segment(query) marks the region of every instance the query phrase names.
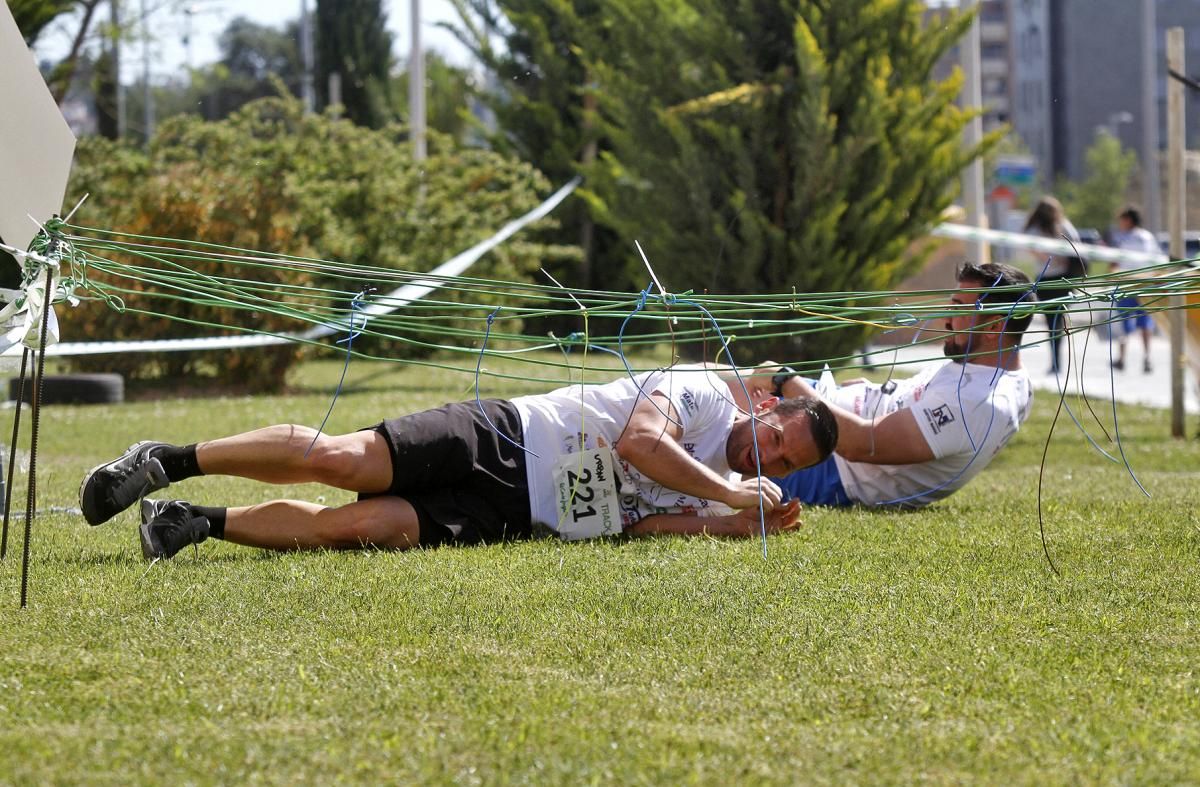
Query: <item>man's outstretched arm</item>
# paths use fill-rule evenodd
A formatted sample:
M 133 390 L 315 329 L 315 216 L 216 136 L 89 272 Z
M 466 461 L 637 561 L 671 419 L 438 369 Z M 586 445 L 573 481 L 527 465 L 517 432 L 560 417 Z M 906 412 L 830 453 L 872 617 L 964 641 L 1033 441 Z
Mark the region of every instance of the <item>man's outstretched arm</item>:
M 620 457 L 631 464 L 644 476 L 674 491 L 700 498 L 719 501 L 735 509 L 757 507 L 761 489 L 764 505 L 769 510 L 780 502 L 782 494 L 777 486 L 765 478 L 752 477 L 733 482 L 692 458 L 679 443 L 682 432 L 679 417 L 669 399 L 656 391 L 638 403 L 623 434 L 614 447 Z
M 931 461 L 936 458 L 910 409 L 899 410 L 879 419 L 872 421 L 827 402 L 838 423 L 838 436 L 837 453 L 846 460 L 876 464 L 913 464 Z M 800 378 L 791 378 L 783 385 L 783 392 L 786 397 L 818 396 L 814 388 Z
M 646 517 L 623 532 L 633 536 L 642 536 L 659 534 L 678 535 L 706 535 L 734 538 L 758 536 L 761 532 L 762 525 L 757 506 L 722 516 L 703 516 L 691 514 L 657 514 Z M 800 527 L 800 503 L 793 500 L 766 513 L 766 528 L 768 533 L 786 532 Z

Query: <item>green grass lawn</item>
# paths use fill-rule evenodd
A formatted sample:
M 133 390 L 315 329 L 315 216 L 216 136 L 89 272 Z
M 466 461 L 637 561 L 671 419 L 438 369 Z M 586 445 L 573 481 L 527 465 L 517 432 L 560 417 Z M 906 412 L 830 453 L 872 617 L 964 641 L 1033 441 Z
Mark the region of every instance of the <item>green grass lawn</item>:
M 1142 496 L 1125 470 L 1094 453 L 1069 421 L 1059 421 L 1044 475 L 1047 538 L 1062 576 L 1050 572 L 1039 540 L 1035 491 L 1054 402 L 1041 392 L 1031 421 L 982 475 L 952 499 L 916 514 L 809 509 L 803 530 L 767 541 L 723 542 L 705 538 L 571 544 L 545 542 L 399 553 L 266 554 L 211 541 L 149 567 L 141 558 L 132 511 L 95 530 L 72 514 L 42 514 L 35 522 L 30 608 L 19 611 L 20 522 L 0 570 L 0 783 L 616 783 L 1195 782 L 1200 779 L 1200 483 L 1200 442 L 1169 439 L 1167 412 L 1118 408 L 1125 453 L 1151 497 Z M 328 361 L 306 365 L 287 397 L 185 399 L 44 409 L 38 477 L 41 507 L 74 506 L 82 473 L 141 438 L 186 442 L 275 422 L 321 423 L 341 366 Z M 427 369 L 355 365 L 328 429 L 342 431 L 470 393 L 466 377 Z M 275 488 L 237 480 L 202 477 L 179 485 L 179 495 L 211 504 L 256 502 L 284 495 L 339 502 L 350 496 L 313 487 Z M 536 383 L 487 383 L 490 396 L 540 390 Z

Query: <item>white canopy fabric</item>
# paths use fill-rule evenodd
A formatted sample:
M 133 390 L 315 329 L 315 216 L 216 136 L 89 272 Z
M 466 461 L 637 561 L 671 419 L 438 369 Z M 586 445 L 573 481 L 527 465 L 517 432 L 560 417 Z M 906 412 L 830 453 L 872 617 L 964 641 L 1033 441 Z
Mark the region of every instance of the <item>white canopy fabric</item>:
M 75 138 L 50 93 L 5 1 L 0 0 L 0 236 L 8 245 L 26 249 L 38 230 L 37 222 L 44 222 L 61 211 L 75 147 Z

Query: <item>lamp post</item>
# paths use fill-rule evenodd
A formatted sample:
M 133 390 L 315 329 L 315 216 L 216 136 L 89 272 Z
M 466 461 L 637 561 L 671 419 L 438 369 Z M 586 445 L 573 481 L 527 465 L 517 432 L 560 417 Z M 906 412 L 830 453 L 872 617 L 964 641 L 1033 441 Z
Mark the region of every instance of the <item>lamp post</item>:
M 145 141 L 145 146 L 149 147 L 151 137 L 153 136 L 155 123 L 155 112 L 152 89 L 150 79 L 151 60 L 150 51 L 150 33 L 148 25 L 148 15 L 146 5 L 146 0 L 141 0 L 140 7 L 140 20 L 142 28 L 142 68 L 143 90 L 143 118 Z
M 982 105 L 980 74 L 981 68 L 981 52 L 980 24 L 977 6 L 979 0 L 963 0 L 959 7 L 964 11 L 975 11 L 970 28 L 960 44 L 961 64 L 964 80 L 960 100 L 961 106 L 970 111 L 974 111 Z M 984 202 L 983 162 L 981 157 L 976 157 L 963 171 L 962 196 L 968 224 L 985 229 L 987 223 Z M 983 139 L 982 118 L 977 114 L 967 122 L 963 130 L 963 147 L 974 151 Z M 968 244 L 968 251 L 974 262 L 980 264 L 990 261 L 990 247 L 981 239 Z
M 309 13 L 307 0 L 301 0 L 300 17 L 300 47 L 302 66 L 301 92 L 305 113 L 310 114 L 314 112 L 316 106 L 314 68 L 314 49 L 312 20 Z
M 409 71 L 410 132 L 413 145 L 413 158 L 417 161 L 424 161 L 427 154 L 425 132 L 426 123 L 424 58 L 421 41 L 420 29 L 421 21 L 420 0 L 410 0 L 411 40 Z

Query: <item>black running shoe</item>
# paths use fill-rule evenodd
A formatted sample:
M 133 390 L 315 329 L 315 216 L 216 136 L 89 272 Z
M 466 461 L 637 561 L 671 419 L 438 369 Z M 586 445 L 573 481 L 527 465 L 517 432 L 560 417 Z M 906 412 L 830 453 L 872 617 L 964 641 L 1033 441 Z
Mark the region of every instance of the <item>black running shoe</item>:
M 167 444 L 145 441 L 131 446 L 121 457 L 92 469 L 84 478 L 80 488 L 80 507 L 87 522 L 93 526 L 100 525 L 126 509 L 139 499 L 152 492 L 167 487 L 169 483 L 161 462 L 149 455 L 151 450 Z
M 210 527 L 209 519 L 194 514 L 185 501 L 159 501 L 143 498 L 141 505 L 142 524 L 139 530 L 143 554 L 146 559 L 171 558 L 182 548 L 190 544 L 199 544 L 208 538 Z

